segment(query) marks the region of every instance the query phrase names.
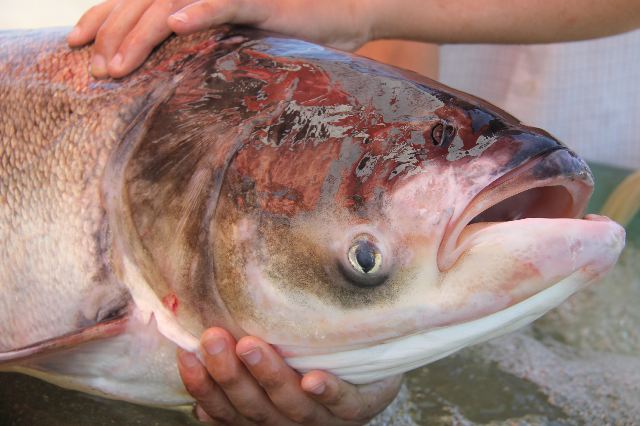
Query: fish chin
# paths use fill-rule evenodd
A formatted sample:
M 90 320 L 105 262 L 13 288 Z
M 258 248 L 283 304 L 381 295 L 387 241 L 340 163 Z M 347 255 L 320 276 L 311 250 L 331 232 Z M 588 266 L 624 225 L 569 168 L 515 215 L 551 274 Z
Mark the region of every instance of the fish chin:
M 490 315 L 471 321 L 446 327 L 431 329 L 384 342 L 377 345 L 353 350 L 315 355 L 285 358 L 286 363 L 303 374 L 315 369 L 325 370 L 353 384 L 365 384 L 403 373 L 443 358 L 467 346 L 479 343 L 501 336 L 517 329 L 535 320 L 595 279 L 582 271 L 577 271 L 568 277 L 547 289 L 513 306 Z

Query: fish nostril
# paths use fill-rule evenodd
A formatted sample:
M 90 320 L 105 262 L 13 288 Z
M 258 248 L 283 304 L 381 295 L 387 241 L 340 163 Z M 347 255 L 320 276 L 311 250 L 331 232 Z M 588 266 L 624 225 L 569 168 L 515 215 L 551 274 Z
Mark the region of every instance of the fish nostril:
M 454 125 L 444 120 L 432 127 L 431 136 L 432 141 L 435 146 L 448 147 L 455 135 L 456 129 Z

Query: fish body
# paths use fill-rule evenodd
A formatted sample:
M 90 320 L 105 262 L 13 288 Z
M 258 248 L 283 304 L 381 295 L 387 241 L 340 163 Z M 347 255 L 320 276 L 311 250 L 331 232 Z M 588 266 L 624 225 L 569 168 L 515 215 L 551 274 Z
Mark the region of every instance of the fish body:
M 367 383 L 426 364 L 470 344 L 493 338 L 530 322 L 609 271 L 624 246 L 624 229 L 605 217 L 583 214 L 593 188 L 592 172 L 578 156 L 546 132 L 525 125 L 493 105 L 420 76 L 344 52 L 255 30 L 226 27 L 183 38 L 174 37 L 159 47 L 139 71 L 121 80 L 94 80 L 88 75 L 89 48 L 71 49 L 64 43 L 65 30 L 4 33 L 0 63 L 1 166 L 0 209 L 0 369 L 28 373 L 68 387 L 148 404 L 177 405 L 190 402 L 174 366 L 176 345 L 199 354 L 199 337 L 207 327 L 222 326 L 238 338 L 250 333 L 270 342 L 292 367 L 300 371 L 322 368 L 354 383 Z

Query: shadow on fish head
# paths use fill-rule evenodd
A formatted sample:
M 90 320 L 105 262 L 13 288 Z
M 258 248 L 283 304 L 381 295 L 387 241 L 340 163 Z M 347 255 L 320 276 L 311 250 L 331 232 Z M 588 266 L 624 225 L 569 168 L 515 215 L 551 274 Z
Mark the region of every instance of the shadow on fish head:
M 239 335 L 254 334 L 273 344 L 292 366 L 303 372 L 321 367 L 355 383 L 369 382 L 431 362 L 465 346 L 494 337 L 532 321 L 612 268 L 624 244 L 624 230 L 608 219 L 592 215 L 582 218 L 594 185 L 590 169 L 575 153 L 544 131 L 527 126 L 488 103 L 425 78 L 353 55 L 304 42 L 259 33 L 259 37 L 245 37 L 185 77 L 154 119 L 159 124 L 147 132 L 144 159 L 128 170 L 135 227 L 171 289 L 185 304 L 175 314 L 195 332 L 212 325 L 223 325 Z

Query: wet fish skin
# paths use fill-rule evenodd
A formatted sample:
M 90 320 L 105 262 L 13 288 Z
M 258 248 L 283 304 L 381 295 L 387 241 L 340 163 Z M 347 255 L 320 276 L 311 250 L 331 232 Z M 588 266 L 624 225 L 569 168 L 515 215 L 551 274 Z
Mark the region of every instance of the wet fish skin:
M 2 34 L 0 70 L 2 135 L 1 202 L 2 290 L 5 295 L 0 315 L 3 331 L 0 335 L 0 347 L 2 351 L 25 346 L 91 325 L 101 315 L 83 309 L 86 299 L 107 297 L 119 299 L 126 291 L 117 283 L 103 257 L 105 243 L 102 239 L 105 215 L 100 201 L 99 186 L 102 170 L 118 137 L 141 106 L 135 97 L 129 100 L 130 105 L 121 105 L 122 100 L 111 87 L 119 84 L 92 81 L 85 72 L 89 54 L 88 48 L 72 51 L 64 46 L 64 29 L 39 32 L 10 32 Z
M 341 353 L 364 358 L 393 341 L 427 330 L 475 322 L 532 300 L 563 277 L 573 277 L 562 292 L 525 315 L 530 320 L 611 268 L 623 243 L 622 231 L 605 219 L 564 222 L 535 219 L 461 228 L 480 212 L 501 199 L 534 188 L 534 196 L 518 198 L 519 210 L 508 204 L 482 221 L 517 219 L 513 216 L 578 218 L 584 212 L 593 182 L 586 164 L 546 132 L 525 126 L 495 106 L 413 74 L 312 44 L 245 29 L 227 28 L 184 38 L 174 38 L 161 46 L 141 69 L 126 79 L 97 81 L 88 77 L 88 49 L 68 49 L 62 32 L 6 34 L 0 79 L 3 147 L 1 265 L 4 313 L 0 313 L 0 352 L 22 355 L 18 368 L 74 375 L 80 383 L 118 397 L 149 403 L 174 404 L 188 402 L 175 371 L 175 344 L 197 352 L 199 335 L 209 326 L 223 326 L 238 337 L 251 333 L 270 341 L 300 371 L 322 366 L 356 382 L 396 373 L 427 362 L 424 356 L 408 362 L 398 350 L 388 369 L 371 364 L 353 376 Z M 349 269 L 352 261 L 346 254 L 362 234 L 381 252 L 382 272 L 373 278 Z M 40 342 L 68 334 L 75 336 L 77 348 L 64 350 Z M 429 355 L 433 359 L 494 332 L 488 330 Z M 546 247 L 558 247 L 556 263 L 543 260 Z M 149 370 L 159 362 L 166 373 L 149 382 Z M 126 390 L 120 383 L 135 376 L 140 388 Z M 100 371 L 85 366 L 88 352 L 94 364 L 110 365 Z M 566 236 L 587 249 L 581 251 L 560 241 Z M 508 320 L 509 327 L 522 324 L 518 314 Z M 573 259 L 572 267 L 555 267 L 565 259 Z M 533 240 L 545 249 L 528 247 Z M 552 197 L 556 204 L 536 201 Z M 494 265 L 478 274 L 479 266 Z
M 221 46 L 204 34 L 182 39 L 177 38 L 162 46 L 138 72 L 124 80 L 96 80 L 87 75 L 91 47 L 70 49 L 65 40 L 68 29 L 2 32 L 1 89 L 2 183 L 0 196 L 3 209 L 1 219 L 3 265 L 2 269 L 3 293 L 12 295 L 12 299 L 3 299 L 7 308 L 1 311 L 2 324 L 11 324 L 13 333 L 0 334 L 0 351 L 25 346 L 98 323 L 125 310 L 131 301 L 128 290 L 115 275 L 111 249 L 111 232 L 105 213 L 100 186 L 107 161 L 118 140 L 137 117 L 176 87 L 175 76 L 185 58 L 194 57 L 196 51 L 203 57 Z M 38 306 L 37 314 L 24 316 Z M 64 301 L 65 311 L 59 308 Z
M 165 53 L 206 40 L 205 34 L 171 42 L 160 49 L 140 71 L 130 78 L 119 80 L 94 80 L 89 75 L 90 47 L 70 49 L 65 39 L 69 29 L 3 32 L 0 36 L 0 134 L 2 145 L 0 176 L 0 289 L 0 353 L 22 348 L 74 333 L 131 313 L 133 306 L 129 291 L 115 274 L 111 246 L 112 237 L 101 198 L 100 186 L 105 165 L 117 141 L 140 112 L 155 100 L 154 95 L 171 83 L 171 67 L 159 73 L 163 61 L 179 60 L 193 52 L 180 52 L 176 59 Z M 119 367 L 127 366 L 130 348 L 157 348 L 160 357 L 145 355 L 146 362 L 166 371 L 166 377 L 160 378 L 170 395 L 143 397 L 137 391 L 135 401 L 151 403 L 160 400 L 170 404 L 181 404 L 191 401 L 180 382 L 175 365 L 175 344 L 152 333 L 137 333 L 137 326 L 127 327 L 126 339 L 111 339 L 114 345 L 83 345 L 87 352 L 94 354 L 110 350 L 125 360 Z M 78 358 L 64 350 L 61 355 L 11 366 L 10 370 L 26 372 L 68 387 L 92 390 L 56 374 L 100 376 L 101 371 L 76 371 L 71 364 L 79 366 L 88 359 L 85 353 Z M 163 355 L 170 354 L 170 367 L 164 367 Z M 99 332 L 94 339 L 110 337 L 109 332 Z M 120 378 L 124 383 L 128 374 Z

